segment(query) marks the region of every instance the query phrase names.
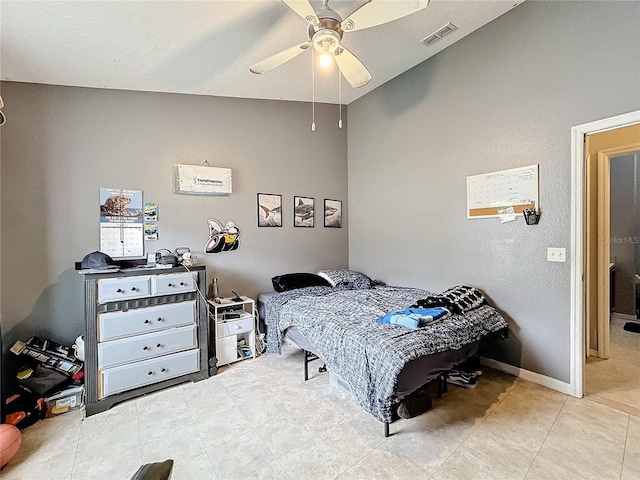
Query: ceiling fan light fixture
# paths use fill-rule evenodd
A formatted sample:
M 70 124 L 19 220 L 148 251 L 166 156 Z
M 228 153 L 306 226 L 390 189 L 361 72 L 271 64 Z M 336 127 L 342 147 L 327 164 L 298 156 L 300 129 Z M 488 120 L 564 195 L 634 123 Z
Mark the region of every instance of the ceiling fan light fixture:
M 311 40 L 315 50 L 321 54 L 319 60 L 320 66 L 325 69 L 330 68 L 333 62 L 333 53 L 339 48 L 341 36 L 335 31 L 327 28 L 316 31 Z
M 330 68 L 333 62 L 332 56 L 330 53 L 326 52 L 320 56 L 319 60 L 320 66 L 326 69 Z
M 315 33 L 312 37 L 312 43 L 316 51 L 322 54 L 325 53 L 332 53 L 339 47 L 341 38 L 339 34 L 335 30 L 327 29 L 321 29 Z
M 342 76 L 354 89 L 368 84 L 372 78 L 371 74 L 360 60 L 348 49 L 341 45 L 343 34 L 348 31 L 360 30 L 396 20 L 426 8 L 431 0 L 387 1 L 360 0 L 363 4 L 343 20 L 339 14 L 329 7 L 329 0 L 322 0 L 322 7 L 316 11 L 309 0 L 281 0 L 308 24 L 307 29 L 309 41 L 293 46 L 250 67 L 251 73 L 264 74 L 294 58 L 313 45 L 312 66 L 312 131 L 315 131 L 315 85 L 316 51 L 320 54 L 319 65 L 327 70 L 335 60 L 340 93 L 340 118 L 338 124 L 342 129 Z M 442 28 L 440 33 L 443 37 L 446 34 Z

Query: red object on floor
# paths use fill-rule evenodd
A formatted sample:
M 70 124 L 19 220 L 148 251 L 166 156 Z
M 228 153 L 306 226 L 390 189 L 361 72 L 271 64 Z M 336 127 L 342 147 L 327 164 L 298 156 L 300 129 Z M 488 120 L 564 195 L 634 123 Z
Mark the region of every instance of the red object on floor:
M 19 411 L 21 412 L 16 412 L 6 415 L 6 416 L 5 420 L 7 424 L 12 425 L 16 425 L 21 421 L 27 416 L 25 412 L 23 411 Z

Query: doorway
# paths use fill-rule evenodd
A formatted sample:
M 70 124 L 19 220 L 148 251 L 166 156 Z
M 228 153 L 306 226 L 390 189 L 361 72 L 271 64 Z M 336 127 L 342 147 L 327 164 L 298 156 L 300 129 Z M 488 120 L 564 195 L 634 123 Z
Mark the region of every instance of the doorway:
M 588 262 L 585 277 L 588 291 L 590 285 L 596 285 L 597 295 L 587 295 L 587 345 L 585 371 L 585 396 L 596 402 L 640 416 L 640 334 L 633 332 L 640 324 L 636 322 L 635 277 L 637 272 L 635 251 L 639 236 L 637 232 L 637 176 L 640 147 L 640 125 L 587 136 L 585 144 L 586 150 L 587 178 L 596 178 L 597 189 L 590 197 L 587 193 L 587 212 L 595 209 L 595 216 L 587 218 L 587 251 L 596 250 L 597 262 Z M 595 309 L 589 310 L 590 300 L 596 299 Z M 619 145 L 611 148 L 599 149 L 613 144 Z M 637 139 L 638 143 L 628 144 Z M 595 235 L 588 234 L 595 231 Z
M 619 132 L 626 127 L 638 128 L 637 132 L 640 132 L 640 110 L 630 113 L 572 127 L 572 184 L 571 207 L 571 307 L 571 365 L 570 392 L 573 396 L 582 397 L 584 393 L 584 380 L 585 362 L 592 339 L 589 334 L 591 325 L 587 321 L 587 312 L 593 316 L 593 307 L 592 300 L 594 292 L 602 289 L 602 284 L 593 288 L 593 277 L 587 278 L 587 265 L 603 263 L 603 256 L 599 260 L 588 247 L 587 237 L 592 234 L 587 230 L 588 219 L 593 218 L 594 210 L 587 211 L 587 193 L 591 193 L 594 182 L 593 177 L 587 178 L 587 161 L 598 161 L 588 156 L 589 152 L 585 145 L 585 137 L 590 134 L 605 132 Z M 635 136 L 636 142 L 640 141 L 640 133 Z

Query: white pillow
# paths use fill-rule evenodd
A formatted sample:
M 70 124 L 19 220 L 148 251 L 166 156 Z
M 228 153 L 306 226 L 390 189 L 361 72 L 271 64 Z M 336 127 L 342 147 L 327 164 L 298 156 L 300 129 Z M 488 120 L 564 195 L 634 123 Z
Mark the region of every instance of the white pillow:
M 362 273 L 347 269 L 334 269 L 330 270 L 320 270 L 316 273 L 329 282 L 334 287 L 339 286 L 343 286 L 354 289 L 369 289 L 373 287 L 373 282 L 369 277 Z

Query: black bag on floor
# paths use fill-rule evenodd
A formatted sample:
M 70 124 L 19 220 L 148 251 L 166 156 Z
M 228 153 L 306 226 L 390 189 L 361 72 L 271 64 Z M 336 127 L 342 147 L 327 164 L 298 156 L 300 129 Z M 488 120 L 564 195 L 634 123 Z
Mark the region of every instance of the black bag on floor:
M 71 382 L 71 378 L 68 376 L 50 368 L 47 368 L 41 365 L 36 365 L 32 374 L 26 378 L 22 379 L 18 379 L 18 383 L 21 388 L 40 397 L 44 397 L 48 394 L 62 389 Z

